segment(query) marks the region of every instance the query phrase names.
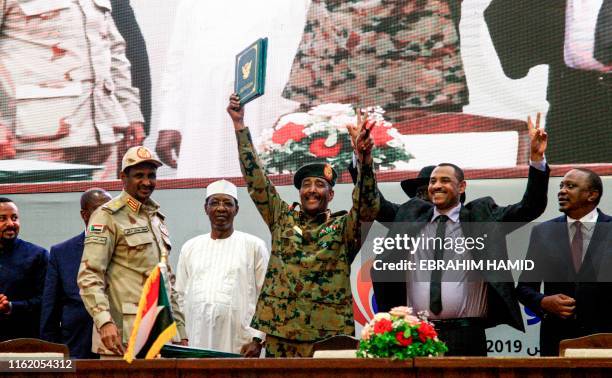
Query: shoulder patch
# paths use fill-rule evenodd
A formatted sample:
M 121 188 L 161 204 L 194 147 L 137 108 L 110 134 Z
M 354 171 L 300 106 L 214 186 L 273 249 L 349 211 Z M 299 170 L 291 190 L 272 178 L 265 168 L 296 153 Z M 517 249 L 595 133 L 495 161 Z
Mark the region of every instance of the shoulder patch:
M 96 244 L 100 244 L 105 245 L 106 243 L 107 237 L 95 236 L 87 236 L 86 238 L 85 236 L 84 244 L 89 244 L 93 243 Z
M 102 205 L 101 209 L 111 213 L 115 213 L 116 212 L 125 206 L 125 201 L 124 201 L 120 198 L 115 198 L 103 205 Z
M 91 224 L 88 229 L 88 234 L 100 234 L 104 232 L 106 226 L 102 224 Z
M 147 226 L 141 226 L 143 227 L 138 227 L 126 229 L 125 228 L 124 233 L 126 236 L 139 233 L 145 233 L 149 231 L 149 227 Z

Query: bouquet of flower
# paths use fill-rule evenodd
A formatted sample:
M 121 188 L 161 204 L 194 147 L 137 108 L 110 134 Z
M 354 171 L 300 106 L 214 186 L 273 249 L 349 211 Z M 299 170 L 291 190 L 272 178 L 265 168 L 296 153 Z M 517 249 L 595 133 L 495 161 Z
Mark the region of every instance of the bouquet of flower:
M 281 117 L 275 127 L 264 131 L 260 137 L 259 149 L 261 158 L 268 172 L 273 174 L 286 173 L 293 173 L 302 165 L 313 162 L 319 162 L 324 159 L 333 166 L 345 168 L 351 162 L 353 150 L 347 125 L 357 125 L 357 116 L 351 105 L 341 104 L 325 104 L 314 107 L 306 113 L 292 113 Z M 406 162 L 413 157 L 407 150 L 399 132 L 388 122 L 384 121 L 382 108 L 374 107 L 367 110 L 369 117 L 381 121 L 372 130 L 370 134 L 374 140 L 373 161 L 377 169 L 386 169 L 393 168 L 395 162 L 402 161 Z
M 371 321 L 363 328 L 357 356 L 362 358 L 383 357 L 403 360 L 415 357 L 443 355 L 448 349 L 444 342 L 440 341 L 432 324 L 427 320 L 426 312 L 419 312 L 416 317 L 412 312 L 412 308 L 406 307 L 394 307 L 389 313 L 383 312 L 377 313 Z

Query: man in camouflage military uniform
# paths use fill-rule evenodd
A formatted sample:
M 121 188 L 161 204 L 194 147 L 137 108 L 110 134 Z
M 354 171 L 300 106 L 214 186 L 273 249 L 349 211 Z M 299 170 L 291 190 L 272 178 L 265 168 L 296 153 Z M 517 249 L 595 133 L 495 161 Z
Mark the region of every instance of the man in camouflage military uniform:
M 105 172 L 97 178 L 116 177 L 117 162 L 111 155 L 116 143 L 123 138 L 129 147 L 140 144 L 144 136 L 138 89 L 132 87 L 129 61 L 125 54 L 125 42 L 117 30 L 111 16 L 111 4 L 109 0 L 0 0 L 0 159 L 14 158 L 100 165 L 108 162 Z
M 274 186 L 265 174 L 260 160 L 252 144 L 250 133 L 243 122 L 244 112 L 236 95 L 232 95 L 228 109 L 236 131 L 241 168 L 252 199 L 272 233 L 272 249 L 266 276 L 253 319 L 252 327 L 266 333 L 266 350 L 268 356 L 281 357 L 307 357 L 312 355 L 312 348 L 315 341 L 339 334 L 354 334 L 351 287 L 349 278 L 351 262 L 359 250 L 359 221 L 372 221 L 379 208 L 380 200 L 376 191 L 370 153 L 373 143 L 371 139 L 363 137 L 356 145 L 368 147 L 361 157 L 360 174 L 363 178 L 362 193 L 357 185 L 353 193 L 353 206 L 349 212 L 331 213 L 327 206 L 334 196 L 333 188 L 337 175 L 329 164 L 317 163 L 304 166 L 294 175 L 294 184 L 299 190 L 301 203 L 290 205 L 281 199 Z M 253 340 L 247 347 L 246 356 L 257 356 L 261 347 L 260 340 Z
M 309 107 L 323 103 L 350 103 L 359 107 L 380 105 L 387 111 L 386 115 L 394 122 L 438 111 L 461 111 L 468 101 L 468 91 L 460 53 L 459 27 L 461 0 L 397 0 L 375 1 L 351 0 L 313 0 L 309 10 L 302 40 L 294 61 L 290 77 L 283 94 L 285 98 L 297 101 Z
M 94 320 L 94 331 L 91 351 L 104 355 L 122 355 L 130 336 L 144 282 L 163 256 L 167 256 L 171 248 L 168 232 L 164 220 L 164 216 L 159 210 L 159 205 L 150 198 L 156 184 L 156 169 L 163 164 L 145 147 L 137 146 L 129 149 L 123 158 L 121 176 L 124 189 L 121 194 L 99 208 L 91 216 L 86 233 L 83 256 L 77 280 L 85 307 Z M 183 345 L 187 343 L 183 315 L 179 312 L 176 299 L 176 294 L 172 288 L 171 297 L 173 313 Z

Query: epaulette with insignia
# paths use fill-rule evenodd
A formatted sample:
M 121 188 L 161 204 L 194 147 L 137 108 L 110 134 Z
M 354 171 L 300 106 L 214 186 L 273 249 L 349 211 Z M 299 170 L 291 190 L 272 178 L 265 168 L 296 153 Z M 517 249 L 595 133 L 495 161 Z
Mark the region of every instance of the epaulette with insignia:
M 349 213 L 345 210 L 340 210 L 342 211 L 338 211 L 331 214 L 331 217 L 335 217 L 347 215 L 345 214 Z
M 116 212 L 125 206 L 125 201 L 124 201 L 120 198 L 115 198 L 110 201 L 103 205 L 102 204 L 102 209 L 108 211 L 106 212 L 114 213 Z
M 159 217 L 163 220 L 165 220 L 166 217 L 161 211 L 157 210 L 157 213 Z
M 140 208 L 141 205 L 140 202 L 139 202 L 134 199 L 130 197 L 127 197 L 125 200 L 125 204 L 133 211 L 131 212 L 137 213 Z

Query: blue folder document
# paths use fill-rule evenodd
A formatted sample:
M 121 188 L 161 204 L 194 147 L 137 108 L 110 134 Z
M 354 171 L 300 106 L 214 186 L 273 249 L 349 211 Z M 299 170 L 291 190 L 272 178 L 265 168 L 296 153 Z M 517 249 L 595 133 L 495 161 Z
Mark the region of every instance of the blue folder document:
M 241 106 L 264 94 L 265 88 L 266 69 L 267 59 L 267 50 L 268 38 L 261 38 L 254 42 L 236 56 L 235 75 L 234 92 L 238 94 L 240 98 Z

